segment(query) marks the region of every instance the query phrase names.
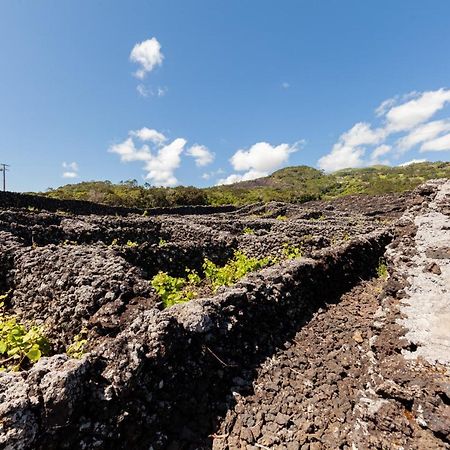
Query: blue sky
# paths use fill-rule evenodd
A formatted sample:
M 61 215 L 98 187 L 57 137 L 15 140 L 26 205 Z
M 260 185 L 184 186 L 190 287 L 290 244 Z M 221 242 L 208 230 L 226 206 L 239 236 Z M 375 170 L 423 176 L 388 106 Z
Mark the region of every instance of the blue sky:
M 450 47 L 450 1 L 366 1 L 356 0 L 303 1 L 229 0 L 158 1 L 56 0 L 1 0 L 0 5 L 0 52 L 2 59 L 0 74 L 0 161 L 11 164 L 8 188 L 16 191 L 43 190 L 71 182 L 108 179 L 114 182 L 131 179 L 153 184 L 205 186 L 263 175 L 283 166 L 305 164 L 328 170 L 383 162 L 395 165 L 416 159 L 448 160 L 450 155 L 450 59 L 447 52 Z

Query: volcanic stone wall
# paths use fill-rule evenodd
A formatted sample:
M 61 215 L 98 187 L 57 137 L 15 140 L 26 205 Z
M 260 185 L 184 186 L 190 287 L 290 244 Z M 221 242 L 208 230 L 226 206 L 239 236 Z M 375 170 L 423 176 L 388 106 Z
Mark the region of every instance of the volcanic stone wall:
M 364 278 L 373 274 L 390 236 L 388 222 L 407 206 L 405 199 L 387 200 L 374 198 L 369 204 L 358 210 L 358 199 L 350 199 L 353 213 L 326 203 L 315 206 L 273 203 L 246 207 L 236 211 L 225 208 L 194 208 L 162 210 L 165 214 L 148 217 L 141 214 L 78 215 L 60 210 L 52 212 L 33 205 L 29 208 L 0 208 L 0 294 L 12 289 L 5 304 L 5 312 L 16 315 L 21 321 L 44 325 L 53 347 L 53 356 L 44 357 L 27 371 L 0 374 L 0 445 L 12 449 L 129 449 L 198 449 L 211 447 L 210 434 L 216 429 L 217 417 L 224 414 L 234 403 L 236 396 L 249 390 L 254 369 L 288 340 L 325 303 L 337 300 L 340 294 Z M 250 275 L 233 287 L 221 288 L 213 295 L 207 286 L 199 286 L 199 299 L 166 310 L 151 286 L 151 277 L 161 270 L 177 276 L 185 276 L 185 268 L 201 270 L 205 257 L 223 266 L 237 249 L 251 256 L 285 259 L 284 245 L 300 246 L 302 258 L 283 262 Z M 67 347 L 82 329 L 86 330 L 88 341 L 84 357 L 79 360 L 66 356 Z M 187 216 L 178 211 L 204 213 Z M 376 208 L 376 214 L 367 215 Z
M 0 444 L 8 443 L 14 449 L 46 449 L 79 448 L 122 449 L 207 448 L 217 419 L 234 402 L 234 394 L 250 388 L 246 383 L 255 367 L 295 332 L 321 304 L 336 300 L 340 294 L 364 277 L 371 276 L 391 236 L 387 231 L 371 233 L 341 246 L 319 251 L 314 258 L 289 261 L 250 275 L 235 286 L 211 298 L 197 300 L 162 311 L 152 308 L 142 311 L 118 335 L 108 336 L 89 354 L 81 360 L 72 360 L 63 355 L 42 359 L 27 373 L 5 374 L 0 383 L 0 412 L 3 422 L 0 432 Z
M 32 208 L 54 212 L 59 211 L 69 212 L 74 214 L 83 215 L 97 214 L 98 215 L 114 215 L 143 214 L 144 210 L 139 208 L 119 207 L 115 207 L 86 201 L 76 200 L 62 200 L 36 195 L 8 192 L 0 192 L 0 208 Z M 237 209 L 233 206 L 200 206 L 186 206 L 155 208 L 149 208 L 146 212 L 147 215 L 176 214 L 184 215 L 193 214 L 210 214 L 218 212 L 229 212 Z

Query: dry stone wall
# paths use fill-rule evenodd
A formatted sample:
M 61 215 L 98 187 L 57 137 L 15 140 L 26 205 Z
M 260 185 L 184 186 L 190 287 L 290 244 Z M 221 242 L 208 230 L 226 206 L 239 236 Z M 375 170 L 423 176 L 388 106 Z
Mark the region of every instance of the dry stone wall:
M 54 345 L 53 356 L 43 358 L 28 371 L 0 374 L 0 446 L 12 449 L 119 449 L 210 448 L 218 419 L 235 403 L 236 397 L 251 389 L 249 382 L 256 367 L 285 343 L 323 304 L 338 301 L 340 295 L 364 278 L 373 276 L 386 246 L 393 237 L 385 218 L 394 219 L 410 200 L 397 198 L 397 210 L 386 213 L 381 203 L 378 214 L 367 214 L 365 207 L 351 215 L 328 204 L 317 207 L 282 205 L 249 207 L 242 211 L 183 217 L 177 213 L 153 217 L 69 216 L 65 214 L 7 208 L 0 210 L 0 288 L 13 290 L 6 309 L 21 319 L 45 325 Z M 231 288 L 222 288 L 213 296 L 195 300 L 163 311 L 149 280 L 160 269 L 179 275 L 187 267 L 199 269 L 205 256 L 222 265 L 238 249 L 256 256 L 279 255 L 283 243 L 303 245 L 302 259 L 283 262 L 250 275 Z M 87 327 L 89 338 L 88 353 L 81 359 L 70 359 L 63 351 L 82 327 Z M 244 233 L 250 227 L 254 232 Z

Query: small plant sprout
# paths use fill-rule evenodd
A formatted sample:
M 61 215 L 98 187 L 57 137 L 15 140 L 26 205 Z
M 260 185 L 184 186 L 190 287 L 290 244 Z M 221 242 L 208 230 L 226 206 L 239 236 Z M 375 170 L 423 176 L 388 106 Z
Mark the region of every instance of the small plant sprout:
M 73 342 L 67 347 L 66 353 L 69 357 L 73 358 L 80 359 L 84 356 L 85 352 L 85 346 L 88 342 L 87 337 L 87 330 L 83 328 L 78 335 L 75 336 Z
M 159 241 L 158 246 L 161 248 L 166 247 L 168 245 L 167 241 L 162 238 L 160 238 Z
M 136 242 L 129 240 L 128 240 L 126 244 L 127 247 L 132 248 L 138 247 L 139 244 Z
M 244 234 L 254 234 L 255 232 L 255 230 L 253 228 L 249 227 L 245 227 L 243 231 Z
M 43 329 L 37 326 L 27 326 L 19 322 L 16 317 L 7 315 L 2 310 L 0 313 L 0 371 L 12 370 L 13 371 L 19 371 L 36 362 L 44 355 L 48 354 L 50 347 L 49 341 L 44 334 Z M 4 308 L 4 300 L 8 297 L 9 293 L 0 296 L 0 308 Z
M 8 291 L 4 294 L 0 295 L 0 308 L 1 310 L 4 306 L 4 302 L 9 296 L 11 292 L 11 290 Z
M 278 215 L 276 218 L 276 220 L 282 221 L 286 221 L 287 220 L 287 216 L 283 215 Z
M 186 268 L 187 278 L 189 284 L 195 286 L 200 284 L 201 283 L 201 279 L 198 273 L 194 270 L 193 270 Z
M 283 246 L 283 256 L 287 259 L 291 259 L 289 260 L 300 258 L 302 257 L 302 250 L 300 246 L 298 246 L 292 245 L 288 243 L 284 243 Z
M 382 258 L 380 258 L 379 264 L 376 270 L 377 272 L 378 277 L 383 280 L 387 280 L 389 276 L 387 266 L 384 259 Z

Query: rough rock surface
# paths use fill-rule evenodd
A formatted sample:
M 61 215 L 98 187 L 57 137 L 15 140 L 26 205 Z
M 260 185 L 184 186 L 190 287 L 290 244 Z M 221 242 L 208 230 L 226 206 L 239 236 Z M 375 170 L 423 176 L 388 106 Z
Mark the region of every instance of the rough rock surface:
M 286 449 L 357 448 L 448 448 L 448 376 L 445 368 L 422 360 L 406 360 L 401 352 L 413 349 L 398 321 L 402 318 L 400 299 L 407 295 L 405 277 L 395 261 L 415 256 L 415 217 L 435 203 L 440 212 L 448 211 L 445 201 L 438 201 L 443 183 L 432 183 L 408 196 L 350 197 L 333 202 L 307 204 L 299 206 L 274 203 L 199 215 L 103 216 L 21 209 L 5 205 L 0 211 L 0 290 L 12 290 L 5 307 L 23 320 L 46 324 L 55 355 L 43 358 L 28 371 L 0 374 L 0 446 L 10 449 L 136 449 L 281 448 Z M 238 249 L 255 256 L 282 255 L 283 244 L 301 245 L 304 257 L 261 270 L 213 296 L 162 310 L 148 280 L 160 269 L 180 275 L 186 266 L 199 270 L 205 256 L 222 264 Z M 83 325 L 89 332 L 89 352 L 81 360 L 69 359 L 63 351 Z M 387 283 L 376 277 L 376 269 L 394 233 L 396 237 L 388 252 L 390 277 Z M 407 209 L 414 221 L 398 218 Z
M 436 271 L 436 253 L 428 250 L 445 247 L 448 242 L 448 192 L 450 182 L 430 182 L 417 192 L 423 196 L 416 199 L 415 204 L 398 222 L 398 238 L 389 247 L 387 254 L 390 277 L 387 283 L 379 278 L 359 285 L 344 295 L 338 303 L 329 305 L 318 312 L 284 347 L 262 364 L 248 392 L 236 396 L 236 405 L 230 409 L 214 435 L 213 449 L 337 449 L 450 449 L 450 367 L 448 363 L 450 322 L 446 314 L 450 306 L 449 285 L 445 270 Z M 444 267 L 449 261 L 444 254 L 440 262 Z M 433 283 L 423 283 L 432 277 Z
M 411 220 L 417 229 L 414 239 L 415 254 L 408 260 L 402 259 L 397 261 L 396 269 L 408 283 L 405 292 L 406 296 L 402 301 L 401 311 L 405 317 L 399 322 L 407 329 L 406 338 L 413 343 L 415 348 L 414 352 L 408 351 L 403 352 L 407 358 L 416 358 L 421 356 L 431 363 L 439 362 L 450 366 L 450 215 L 448 210 L 450 203 L 450 183 L 442 184 L 438 182 L 439 190 L 434 199 L 419 211 L 412 211 L 402 219 Z

